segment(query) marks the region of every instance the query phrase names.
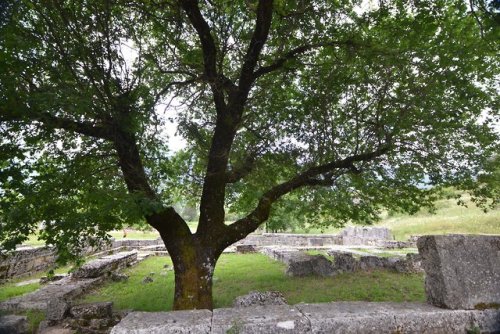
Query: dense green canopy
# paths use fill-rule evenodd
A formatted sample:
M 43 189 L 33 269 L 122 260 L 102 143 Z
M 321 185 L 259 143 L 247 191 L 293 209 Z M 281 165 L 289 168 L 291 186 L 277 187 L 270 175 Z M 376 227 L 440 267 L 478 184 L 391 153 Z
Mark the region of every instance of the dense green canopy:
M 423 205 L 430 205 L 439 187 L 451 185 L 470 190 L 480 198 L 499 198 L 491 183 L 477 183 L 478 175 L 488 173 L 494 152 L 498 152 L 498 85 L 499 13 L 493 2 L 438 0 L 359 1 L 355 0 L 303 1 L 89 0 L 17 0 L 1 6 L 0 36 L 0 241 L 6 248 L 14 246 L 43 224 L 42 238 L 65 251 L 93 236 L 103 238 L 106 232 L 142 218 L 159 230 L 176 263 L 176 249 L 188 245 L 208 251 L 215 262 L 223 248 L 253 231 L 268 218 L 273 206 L 323 224 L 340 224 L 350 221 L 370 223 L 383 208 L 413 212 Z M 172 207 L 179 199 L 193 201 L 201 209 L 198 231 L 193 235 Z M 172 118 L 188 144 L 183 150 L 169 149 L 165 126 Z M 223 225 L 227 208 L 241 216 L 232 226 Z

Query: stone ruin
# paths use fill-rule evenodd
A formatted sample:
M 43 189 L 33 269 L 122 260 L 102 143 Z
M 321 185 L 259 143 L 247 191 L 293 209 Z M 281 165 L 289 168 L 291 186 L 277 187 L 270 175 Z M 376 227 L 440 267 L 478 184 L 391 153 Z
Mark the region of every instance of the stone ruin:
M 476 236 L 429 236 L 419 239 L 418 245 L 421 256 L 422 266 L 426 271 L 426 288 L 428 303 L 356 302 L 338 302 L 315 304 L 279 305 L 261 305 L 257 302 L 255 306 L 204 310 L 161 312 L 131 312 L 116 326 L 112 329 L 111 334 L 146 333 L 150 334 L 169 333 L 248 333 L 354 333 L 500 333 L 500 237 Z M 287 261 L 288 254 L 280 254 L 282 260 Z M 264 298 L 265 293 L 249 299 Z
M 111 333 L 273 333 L 484 333 L 500 333 L 500 237 L 472 236 L 429 236 L 418 239 L 419 253 L 393 259 L 363 254 L 352 250 L 348 251 L 341 245 L 329 247 L 333 262 L 321 255 L 310 255 L 296 250 L 302 248 L 326 247 L 310 245 L 322 243 L 316 238 L 294 237 L 288 240 L 304 245 L 286 249 L 245 243 L 242 252 L 260 251 L 288 264 L 288 270 L 297 272 L 299 276 L 310 274 L 329 276 L 342 272 L 388 268 L 402 272 L 411 272 L 426 269 L 425 285 L 428 303 L 389 303 L 345 302 L 287 305 L 278 292 L 253 292 L 236 300 L 234 308 L 216 309 L 212 311 L 204 310 L 164 312 L 131 312 L 111 329 Z M 67 277 L 57 282 L 50 283 L 35 292 L 0 304 L 0 309 L 12 310 L 35 305 L 45 308 L 48 314 L 46 326 L 62 322 L 71 328 L 90 333 L 108 333 L 108 327 L 119 321 L 122 315 L 112 312 L 110 303 L 99 305 L 71 305 L 71 296 L 85 292 L 88 283 L 94 280 L 99 283 L 111 276 L 112 271 L 124 266 L 112 262 L 109 257 L 88 266 L 73 277 Z M 362 237 L 354 237 L 351 232 L 345 232 L 346 237 L 329 239 L 343 242 L 355 238 L 364 244 L 370 243 L 388 248 L 393 241 L 381 232 L 380 236 L 385 238 L 377 241 L 362 230 Z M 15 316 L 0 317 L 0 333 L 22 333 L 23 317 Z M 84 284 L 69 292 L 64 288 L 71 279 Z M 119 257 L 130 264 L 136 261 L 133 255 L 124 255 Z M 152 244 L 146 246 L 162 252 L 161 246 Z M 77 311 L 83 309 L 102 309 L 104 312 Z M 79 316 L 88 313 L 94 316 Z
M 57 281 L 48 283 L 36 291 L 10 299 L 0 303 L 0 311 L 19 312 L 30 310 L 46 311 L 46 319 L 41 325 L 41 329 L 56 325 L 64 322 L 67 327 L 86 332 L 97 334 L 109 332 L 109 327 L 114 325 L 118 322 L 120 317 L 111 311 L 112 303 L 101 303 L 85 305 L 71 305 L 74 299 L 112 278 L 115 271 L 130 266 L 138 261 L 137 251 L 119 253 L 102 257 L 86 263 L 72 274 Z M 26 317 L 10 316 L 5 320 L 0 316 L 0 333 L 25 333 L 28 331 L 20 330 L 26 327 Z M 43 329 L 38 332 L 43 333 Z
M 421 259 L 419 255 L 410 253 L 405 256 L 391 257 L 381 257 L 374 255 L 362 255 L 355 257 L 356 252 L 347 250 L 330 250 L 326 253 L 333 257 L 333 261 L 321 254 L 311 255 L 304 252 L 293 249 L 285 249 L 281 248 L 265 247 L 261 251 L 272 258 L 286 264 L 286 269 L 285 273 L 290 276 L 300 277 L 303 276 L 333 276 L 341 273 L 361 271 L 367 271 L 377 269 L 388 269 L 403 273 L 414 273 L 423 272 L 421 265 Z

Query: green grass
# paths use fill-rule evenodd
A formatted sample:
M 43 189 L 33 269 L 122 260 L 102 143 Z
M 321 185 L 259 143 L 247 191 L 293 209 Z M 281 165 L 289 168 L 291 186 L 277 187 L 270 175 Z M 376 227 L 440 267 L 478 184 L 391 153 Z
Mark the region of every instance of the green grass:
M 457 233 L 472 234 L 500 234 L 500 207 L 485 213 L 468 200 L 466 200 L 468 207 L 458 206 L 454 200 L 441 200 L 436 202 L 437 210 L 434 215 L 425 210 L 422 210 L 413 216 L 407 215 L 395 215 L 384 219 L 376 226 L 381 226 L 389 228 L 392 232 L 397 240 L 406 240 L 412 235 L 439 234 Z
M 336 301 L 425 301 L 423 275 L 417 274 L 402 274 L 386 271 L 359 272 L 323 278 L 313 277 L 296 278 L 285 276 L 284 271 L 285 267 L 282 263 L 272 260 L 261 254 L 223 254 L 218 262 L 214 275 L 214 304 L 217 308 L 231 306 L 233 300 L 238 296 L 243 295 L 253 290 L 263 291 L 274 290 L 282 292 L 290 304 L 302 302 L 314 303 Z M 96 291 L 84 297 L 83 302 L 112 301 L 117 309 L 129 309 L 145 311 L 163 311 L 172 309 L 174 273 L 168 270 L 167 276 L 160 276 L 164 264 L 171 264 L 169 257 L 154 257 L 145 260 L 135 267 L 126 270 L 126 274 L 131 276 L 127 282 L 110 283 Z M 141 284 L 142 279 L 151 272 L 156 272 L 153 276 L 154 282 L 147 284 Z
M 34 291 L 40 288 L 40 284 L 38 282 L 25 285 L 21 286 L 16 286 L 17 283 L 30 280 L 38 279 L 48 274 L 45 272 L 41 272 L 33 275 L 23 277 L 9 280 L 8 282 L 0 285 L 0 301 L 2 301 L 21 295 Z M 71 269 L 71 266 L 65 266 L 54 270 L 54 274 L 58 274 L 67 273 Z

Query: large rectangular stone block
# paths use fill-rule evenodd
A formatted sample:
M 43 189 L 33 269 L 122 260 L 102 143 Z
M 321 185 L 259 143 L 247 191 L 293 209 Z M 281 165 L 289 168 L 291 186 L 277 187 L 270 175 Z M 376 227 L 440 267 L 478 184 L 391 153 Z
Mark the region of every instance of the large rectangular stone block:
M 211 325 L 212 312 L 208 310 L 194 310 L 190 311 L 154 312 L 131 312 L 117 325 L 111 330 L 111 334 L 168 334 L 172 333 L 179 334 L 206 334 L 210 333 Z
M 293 306 L 285 305 L 274 305 L 270 306 L 258 306 L 239 308 L 233 308 L 215 309 L 213 313 L 211 334 L 235 333 L 242 334 L 265 334 L 269 333 L 278 334 L 301 334 L 310 332 L 310 324 L 308 319 Z
M 425 286 L 428 302 L 436 306 L 453 309 L 475 309 L 496 308 L 500 307 L 500 236 L 460 235 L 444 235 L 440 236 L 423 236 L 418 239 L 417 245 L 422 258 L 422 266 L 426 273 Z

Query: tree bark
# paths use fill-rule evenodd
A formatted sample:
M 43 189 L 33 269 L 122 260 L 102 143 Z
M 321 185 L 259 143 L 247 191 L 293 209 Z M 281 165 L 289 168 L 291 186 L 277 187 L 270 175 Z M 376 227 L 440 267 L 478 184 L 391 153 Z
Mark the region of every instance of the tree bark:
M 186 246 L 178 250 L 178 254 L 171 256 L 174 265 L 175 275 L 175 288 L 173 310 L 200 309 L 213 309 L 213 300 L 212 296 L 213 274 L 217 259 L 213 255 L 198 247 Z
M 203 238 L 191 233 L 185 221 L 171 208 L 148 217 L 148 222 L 159 231 L 161 237 L 168 251 L 174 265 L 175 283 L 175 288 L 173 310 L 199 309 L 213 309 L 212 288 L 214 267 L 224 247 L 212 238 Z

